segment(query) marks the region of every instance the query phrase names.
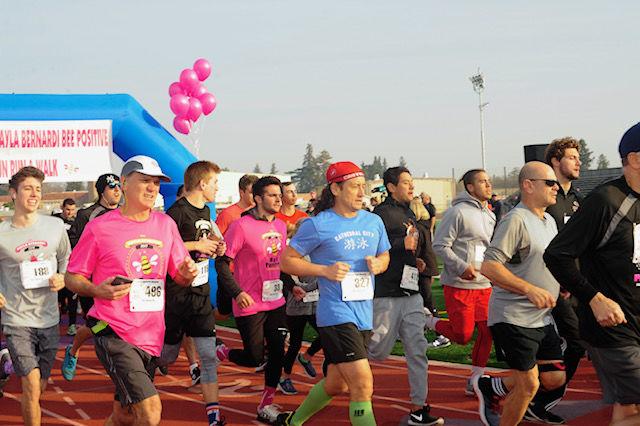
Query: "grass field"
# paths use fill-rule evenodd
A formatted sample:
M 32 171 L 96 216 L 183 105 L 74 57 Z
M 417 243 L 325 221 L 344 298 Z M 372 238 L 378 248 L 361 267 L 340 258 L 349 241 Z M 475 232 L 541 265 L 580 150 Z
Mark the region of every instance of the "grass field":
M 466 364 L 470 364 L 471 360 L 470 356 L 475 339 L 475 334 L 474 338 L 465 346 L 453 344 L 447 348 L 431 349 L 427 351 L 428 359 Z M 433 282 L 432 291 L 435 305 L 441 313 L 441 317 L 446 318 L 447 316 L 445 310 L 442 286 L 437 278 Z M 500 362 L 495 359 L 495 354 L 492 348 L 492 353 L 488 365 L 492 367 L 506 368 L 506 364 Z M 307 341 L 312 341 L 317 335 L 315 331 L 311 327 L 307 325 L 304 338 Z M 404 355 L 402 344 L 397 342 L 392 352 L 395 355 Z M 228 320 L 218 321 L 218 324 L 235 328 L 235 322 L 232 318 Z M 430 331 L 426 333 L 430 342 L 436 337 L 434 332 Z

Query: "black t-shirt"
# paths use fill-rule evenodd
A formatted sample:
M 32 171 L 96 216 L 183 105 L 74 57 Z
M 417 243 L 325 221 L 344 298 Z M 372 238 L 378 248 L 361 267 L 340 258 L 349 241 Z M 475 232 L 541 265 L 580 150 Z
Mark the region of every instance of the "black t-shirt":
M 434 219 L 436 216 L 436 210 L 435 206 L 431 203 L 426 203 L 428 204 L 424 204 L 425 207 L 430 216 L 430 219 L 428 220 Z
M 549 269 L 562 286 L 568 290 L 580 300 L 580 325 L 582 337 L 595 347 L 617 347 L 634 344 L 640 344 L 640 261 L 633 264 L 634 248 L 634 227 L 640 223 L 640 202 L 636 201 L 627 214 L 620 222 L 606 244 L 598 248 L 613 218 L 625 198 L 631 193 L 640 200 L 640 194 L 633 192 L 623 177 L 604 184 L 594 190 L 582 203 L 580 207 L 546 249 L 544 259 Z M 598 291 L 619 304 L 625 314 L 628 323 L 612 327 L 601 327 L 595 319 L 589 303 Z M 580 270 L 576 267 L 575 258 L 580 260 Z M 640 251 L 640 241 L 634 251 Z
M 566 222 L 578 209 L 582 201 L 582 197 L 572 186 L 566 194 L 565 193 L 562 187 L 559 188 L 556 200 L 556 204 L 547 207 L 546 212 L 550 214 L 555 220 L 559 232 L 563 228 Z
M 176 223 L 183 241 L 187 242 L 192 241 L 197 241 L 204 237 L 208 237 L 212 232 L 212 225 L 210 217 L 210 209 L 206 205 L 201 209 L 196 207 L 189 203 L 187 199 L 184 197 L 175 202 L 166 212 Z M 184 287 L 177 284 L 167 275 L 167 298 L 174 296 L 184 295 L 188 293 L 208 296 L 210 292 L 209 282 L 196 287 Z M 191 258 L 197 262 L 206 256 L 202 255 L 196 251 L 190 251 Z

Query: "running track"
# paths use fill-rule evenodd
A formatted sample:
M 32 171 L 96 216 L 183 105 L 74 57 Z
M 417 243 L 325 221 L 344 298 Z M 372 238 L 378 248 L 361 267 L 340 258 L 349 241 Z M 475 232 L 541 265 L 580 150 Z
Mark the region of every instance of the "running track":
M 64 381 L 59 370 L 64 353 L 64 347 L 71 339 L 63 336 L 48 388 L 42 399 L 44 425 L 101 425 L 111 409 L 113 398 L 113 386 L 98 361 L 90 344 L 85 345 L 81 351 L 76 378 L 71 382 Z M 469 371 L 467 366 L 432 361 L 429 370 L 429 399 L 432 406 L 432 413 L 445 417 L 447 425 L 481 425 L 476 412 L 478 402 L 473 398 L 465 397 L 463 391 Z M 255 420 L 255 411 L 262 388 L 262 374 L 225 362 L 219 367 L 220 398 L 223 414 L 230 425 L 244 425 L 261 424 Z M 159 390 L 163 404 L 162 425 L 183 425 L 204 424 L 204 407 L 199 394 L 189 388 L 190 382 L 186 358 L 182 353 L 180 358 L 170 369 L 169 376 L 156 376 L 156 385 Z M 405 424 L 409 409 L 407 371 L 402 357 L 393 357 L 383 363 L 372 362 L 375 377 L 374 410 L 378 425 L 394 425 Z M 583 362 L 565 398 L 555 410 L 566 417 L 569 425 L 597 426 L 606 425 L 610 410 L 600 402 L 601 395 L 595 374 L 587 360 Z M 17 380 L 14 376 L 5 388 L 5 396 L 0 401 L 0 425 L 21 425 L 19 398 L 20 394 Z M 348 398 L 339 396 L 323 411 L 306 424 L 320 424 L 348 425 Z M 292 379 L 300 394 L 294 396 L 276 395 L 276 402 L 285 410 L 294 409 L 302 400 L 315 381 L 306 377 L 297 364 Z M 231 347 L 242 347 L 237 330 L 219 327 L 218 336 Z M 314 361 L 317 371 L 321 372 L 321 352 Z

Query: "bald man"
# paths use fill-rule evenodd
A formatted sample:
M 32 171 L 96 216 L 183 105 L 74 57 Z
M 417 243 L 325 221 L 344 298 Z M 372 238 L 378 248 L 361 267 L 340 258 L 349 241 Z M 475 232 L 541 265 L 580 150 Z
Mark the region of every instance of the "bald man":
M 493 336 L 497 352 L 508 363 L 512 374 L 506 378 L 484 376 L 474 378 L 473 383 L 475 392 L 479 399 L 479 411 L 482 422 L 487 426 L 516 425 L 523 419 L 529 403 L 538 390 L 546 392 L 562 390 L 565 380 L 561 340 L 555 329 L 551 314 L 559 293 L 560 286 L 545 265 L 543 255 L 546 248 L 557 233 L 556 221 L 544 210 L 555 203 L 559 185 L 552 168 L 541 162 L 529 162 L 521 170 L 519 176 L 519 187 L 521 194 L 521 202 L 503 218 L 497 226 L 492 242 L 486 251 L 481 271 L 494 285 L 489 304 L 488 324 Z M 494 410 L 496 398 L 506 398 L 501 416 Z

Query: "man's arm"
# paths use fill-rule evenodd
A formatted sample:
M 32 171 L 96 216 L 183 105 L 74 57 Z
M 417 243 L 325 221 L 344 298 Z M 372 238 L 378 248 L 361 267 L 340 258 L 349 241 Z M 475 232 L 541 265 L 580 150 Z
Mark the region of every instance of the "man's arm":
M 610 202 L 599 193 L 595 193 L 586 199 L 560 232 L 552 241 L 545 251 L 544 260 L 549 270 L 563 287 L 572 293 L 581 302 L 590 306 L 598 323 L 604 327 L 614 326 L 626 322 L 625 315 L 617 302 L 604 296 L 579 270 L 576 262 L 585 252 L 597 250 L 598 245 L 602 239 L 614 214 L 609 207 Z
M 442 259 L 445 267 L 455 275 L 465 279 L 475 279 L 475 271 L 472 265 L 467 264 L 467 262 L 456 255 L 452 248 L 453 244 L 457 239 L 461 223 L 460 216 L 456 210 L 446 212 L 434 237 L 433 249 Z
M 75 293 L 81 296 L 106 299 L 109 300 L 117 300 L 129 293 L 131 284 L 124 284 L 116 286 L 112 286 L 111 283 L 115 277 L 108 278 L 98 285 L 94 284 L 81 274 L 66 272 L 64 279 L 66 288 Z
M 321 265 L 312 263 L 306 260 L 303 256 L 290 246 L 287 246 L 280 260 L 280 266 L 282 271 L 291 275 L 324 277 L 332 281 L 342 281 L 351 268 L 349 264 L 342 262 L 337 262 L 332 265 Z
M 528 282 L 516 276 L 502 264 L 496 261 L 488 260 L 482 263 L 481 273 L 485 276 L 495 285 L 510 292 L 526 296 L 538 309 L 547 308 L 551 308 L 555 306 L 555 300 L 551 294 L 546 290 L 535 286 Z

